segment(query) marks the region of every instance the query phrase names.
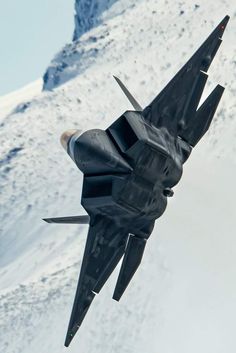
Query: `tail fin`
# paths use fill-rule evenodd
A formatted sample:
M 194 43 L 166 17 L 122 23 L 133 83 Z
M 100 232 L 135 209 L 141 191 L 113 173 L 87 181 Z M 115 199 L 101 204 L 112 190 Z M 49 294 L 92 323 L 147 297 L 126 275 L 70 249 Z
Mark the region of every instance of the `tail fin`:
M 146 239 L 137 237 L 131 235 L 129 239 L 128 243 L 124 257 L 119 275 L 113 296 L 113 300 L 119 301 L 124 292 L 133 276 L 139 266 L 141 262 L 145 247 L 146 243 Z
M 87 215 L 83 215 L 85 216 L 75 216 L 67 217 L 51 218 L 47 218 L 43 219 L 45 222 L 50 223 L 70 224 L 89 224 L 90 220 L 90 217 Z
M 143 109 L 132 95 L 121 81 L 120 79 L 114 76 L 113 76 L 126 96 L 136 111 L 142 111 Z

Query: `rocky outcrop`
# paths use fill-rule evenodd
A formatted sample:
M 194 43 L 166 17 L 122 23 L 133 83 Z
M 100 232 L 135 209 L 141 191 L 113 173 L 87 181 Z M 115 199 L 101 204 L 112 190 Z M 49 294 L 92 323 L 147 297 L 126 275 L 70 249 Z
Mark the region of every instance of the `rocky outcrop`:
M 84 53 L 85 50 L 81 46 L 79 42 L 81 35 L 99 24 L 102 20 L 101 15 L 113 5 L 118 0 L 75 0 L 75 26 L 72 43 L 65 46 L 54 58 L 47 69 L 43 77 L 43 90 L 51 90 L 72 78 L 83 69 L 80 67 L 81 55 L 86 56 L 88 53 Z M 91 50 L 93 57 L 96 53 L 96 48 L 89 49 L 89 56 L 91 57 Z
M 90 29 L 100 23 L 100 15 L 106 10 L 115 2 L 118 0 L 105 0 L 101 1 L 97 0 L 76 0 L 75 3 L 75 28 L 73 37 L 73 41 L 75 41 L 79 39 L 79 38 L 82 34 Z

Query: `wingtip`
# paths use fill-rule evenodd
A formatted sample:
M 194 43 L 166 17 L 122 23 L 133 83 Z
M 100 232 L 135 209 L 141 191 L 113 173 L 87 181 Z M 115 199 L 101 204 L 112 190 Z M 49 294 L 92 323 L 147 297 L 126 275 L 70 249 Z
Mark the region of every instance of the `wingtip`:
M 229 15 L 226 15 L 221 21 L 219 24 L 219 26 L 226 26 L 228 24 L 230 17 Z
M 229 15 L 226 15 L 220 23 L 219 22 L 218 28 L 220 28 L 220 38 L 222 37 L 227 25 L 229 21 L 230 17 Z
M 64 345 L 66 347 L 70 347 L 68 346 L 72 343 L 71 342 L 75 336 L 75 335 L 77 332 L 80 326 L 80 325 L 77 324 L 77 325 L 72 328 L 69 327 L 67 333 Z
M 44 219 L 41 219 L 47 223 L 53 223 L 49 220 L 51 219 L 46 219 L 48 218 Z
M 112 299 L 118 302 L 119 302 L 123 293 L 118 292 L 117 288 L 114 292 Z
M 225 23 L 226 21 L 226 25 L 230 19 L 230 16 L 228 15 L 226 15 L 223 20 Z
M 72 335 L 70 338 L 69 334 L 66 338 L 64 345 L 64 346 L 68 348 L 73 338 Z
M 218 91 L 223 93 L 225 89 L 225 87 L 219 84 L 217 86 Z

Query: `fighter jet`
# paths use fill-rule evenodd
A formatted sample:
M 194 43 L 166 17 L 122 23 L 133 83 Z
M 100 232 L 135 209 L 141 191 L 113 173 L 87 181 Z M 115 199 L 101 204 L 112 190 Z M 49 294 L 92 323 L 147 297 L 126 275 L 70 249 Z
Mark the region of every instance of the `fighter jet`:
M 95 296 L 101 289 L 123 256 L 123 259 L 113 297 L 118 302 L 141 262 L 147 240 L 152 232 L 155 222 L 165 211 L 167 204 L 167 198 L 173 196 L 173 188 L 181 178 L 184 164 L 190 155 L 193 148 L 208 130 L 224 90 L 221 85 L 217 85 L 205 101 L 198 107 L 208 76 L 207 71 L 221 43 L 223 34 L 230 16 L 226 16 L 196 52 L 167 85 L 144 110 L 120 80 L 115 78 L 134 108 L 125 112 L 105 130 L 95 129 L 84 132 L 78 130 L 66 131 L 61 137 L 62 145 L 77 166 L 84 174 L 81 203 L 88 215 L 43 219 L 49 223 L 89 224 L 89 227 L 79 280 L 65 343 L 68 347 L 84 318 Z

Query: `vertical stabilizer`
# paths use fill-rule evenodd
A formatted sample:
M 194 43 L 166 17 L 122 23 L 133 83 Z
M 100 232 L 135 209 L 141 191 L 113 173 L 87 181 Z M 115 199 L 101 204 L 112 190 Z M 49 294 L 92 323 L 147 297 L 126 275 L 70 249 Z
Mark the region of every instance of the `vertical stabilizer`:
M 125 86 L 121 81 L 120 79 L 114 76 L 113 76 L 126 96 L 136 111 L 142 111 L 143 109 L 136 100 L 133 96 L 128 90 Z

